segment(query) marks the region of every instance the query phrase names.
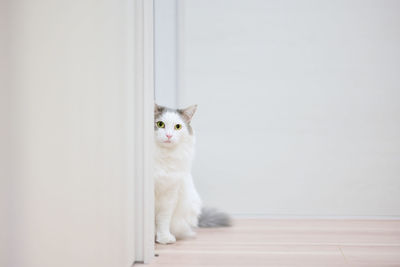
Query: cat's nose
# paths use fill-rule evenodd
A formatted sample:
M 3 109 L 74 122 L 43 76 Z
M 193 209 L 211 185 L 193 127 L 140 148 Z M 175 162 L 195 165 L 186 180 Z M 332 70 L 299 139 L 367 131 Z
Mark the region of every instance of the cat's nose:
M 168 134 L 166 134 L 166 137 L 169 139 L 173 138 L 172 137 L 172 135 Z

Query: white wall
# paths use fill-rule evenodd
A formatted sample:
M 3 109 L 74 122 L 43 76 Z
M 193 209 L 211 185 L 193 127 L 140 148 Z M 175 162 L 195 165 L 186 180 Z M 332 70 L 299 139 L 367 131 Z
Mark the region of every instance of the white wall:
M 181 77 L 185 89 L 180 91 L 181 106 L 194 103 L 200 104 L 193 122 L 198 135 L 197 156 L 194 166 L 195 182 L 206 204 L 219 207 L 235 214 L 307 216 L 400 216 L 400 1 L 336 1 L 194 0 L 182 1 L 184 16 L 182 36 L 183 70 Z
M 178 26 L 177 9 L 177 0 L 155 0 L 154 5 L 155 17 L 154 21 L 155 25 L 154 31 L 155 43 L 155 86 L 158 90 L 155 90 L 155 98 L 158 104 L 168 106 L 175 107 L 177 104 L 177 77 L 178 63 L 177 58 L 178 54 L 177 39 Z
M 134 112 L 134 46 L 133 1 L 33 1 L 23 0 L 19 1 L 9 1 L 8 26 L 12 33 L 7 40 L 11 49 L 8 68 L 11 81 L 2 93 L 10 104 L 9 117 L 14 128 L 14 142 L 6 154 L 13 159 L 12 176 L 1 177 L 11 190 L 7 200 L 8 214 L 0 220 L 7 228 L 1 228 L 7 235 L 6 250 L 1 251 L 1 263 L 4 255 L 8 257 L 7 263 L 1 266 L 53 267 L 131 266 L 134 260 L 134 198 L 133 191 L 134 183 L 133 132 Z

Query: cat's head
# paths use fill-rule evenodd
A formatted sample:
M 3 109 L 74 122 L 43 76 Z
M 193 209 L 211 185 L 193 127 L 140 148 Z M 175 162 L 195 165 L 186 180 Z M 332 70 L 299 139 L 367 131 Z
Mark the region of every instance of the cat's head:
M 193 131 L 190 125 L 191 120 L 197 108 L 197 104 L 183 109 L 172 109 L 155 104 L 154 117 L 155 140 L 157 144 L 166 147 L 172 147 L 178 144 L 186 137 L 193 135 Z

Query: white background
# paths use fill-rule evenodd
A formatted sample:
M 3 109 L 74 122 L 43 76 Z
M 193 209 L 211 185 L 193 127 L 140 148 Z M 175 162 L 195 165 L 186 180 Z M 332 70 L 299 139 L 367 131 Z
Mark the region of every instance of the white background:
M 178 84 L 177 90 L 164 88 L 156 81 L 156 100 L 161 103 L 173 103 L 162 96 L 160 90 L 168 90 L 177 97 L 179 106 L 196 103 L 200 106 L 193 122 L 197 135 L 197 155 L 193 171 L 197 187 L 205 203 L 223 209 L 236 215 L 295 216 L 400 216 L 400 3 L 395 1 L 278 1 L 187 0 L 176 2 L 181 19 L 177 26 L 178 35 L 170 37 L 180 48 L 176 57 Z M 162 25 L 159 21 L 155 26 L 160 30 Z M 155 64 L 161 64 L 158 57 Z M 163 47 L 159 42 L 155 47 Z M 158 72 L 166 71 L 159 67 Z

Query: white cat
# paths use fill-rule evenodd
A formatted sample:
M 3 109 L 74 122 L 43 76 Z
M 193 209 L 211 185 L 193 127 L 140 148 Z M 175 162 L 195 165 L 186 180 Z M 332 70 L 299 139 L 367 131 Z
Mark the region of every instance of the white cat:
M 155 196 L 155 210 L 156 242 L 163 244 L 173 243 L 178 239 L 195 236 L 193 229 L 198 226 L 203 227 L 230 226 L 230 218 L 225 214 L 212 209 L 202 209 L 202 202 L 194 186 L 191 173 L 191 169 L 194 152 L 195 137 L 190 122 L 197 108 L 196 105 L 183 109 L 172 109 L 155 105 Z

